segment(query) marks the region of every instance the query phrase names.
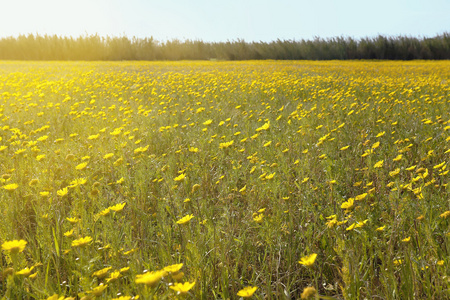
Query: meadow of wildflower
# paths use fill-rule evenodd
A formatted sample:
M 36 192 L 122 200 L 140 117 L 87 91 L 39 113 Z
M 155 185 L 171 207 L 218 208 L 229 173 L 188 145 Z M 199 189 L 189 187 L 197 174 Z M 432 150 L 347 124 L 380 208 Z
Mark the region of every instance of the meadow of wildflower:
M 0 164 L 1 170 L 0 209 L 0 295 L 5 299 L 236 299 L 240 298 L 269 299 L 323 298 L 330 299 L 448 299 L 450 295 L 450 193 L 449 178 L 450 144 L 450 62 L 335 61 L 159 62 L 18 62 L 0 62 Z

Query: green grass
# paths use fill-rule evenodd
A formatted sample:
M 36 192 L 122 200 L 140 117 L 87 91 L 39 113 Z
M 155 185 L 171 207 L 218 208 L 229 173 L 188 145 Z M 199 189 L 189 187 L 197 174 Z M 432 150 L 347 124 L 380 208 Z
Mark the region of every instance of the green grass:
M 5 248 L 1 253 L 0 293 L 6 299 L 45 299 L 53 295 L 107 299 L 122 296 L 150 298 L 238 299 L 237 293 L 246 286 L 259 287 L 252 296 L 256 299 L 298 299 L 306 287 L 313 286 L 319 295 L 343 299 L 445 299 L 449 297 L 449 171 L 449 62 L 268 62 L 72 63 L 3 62 L 0 74 L 0 132 L 2 187 L 0 194 L 0 243 L 22 239 L 28 242 L 23 252 L 13 254 Z M 137 275 L 182 263 L 181 271 L 167 273 L 154 284 L 140 284 Z M 196 283 L 184 296 L 171 289 L 177 280 Z M 316 261 L 309 268 L 299 263 L 301 258 L 317 253 Z M 76 246 L 73 242 L 86 237 L 93 239 L 85 245 Z M 111 279 L 111 273 L 121 269 L 120 279 Z M 20 275 L 17 271 L 33 267 L 29 275 Z M 176 222 L 189 215 L 194 217 L 181 225 Z M 107 267 L 105 277 L 93 274 Z M 108 285 L 103 292 L 94 289 L 101 284 Z M 17 189 L 6 190 L 16 182 Z

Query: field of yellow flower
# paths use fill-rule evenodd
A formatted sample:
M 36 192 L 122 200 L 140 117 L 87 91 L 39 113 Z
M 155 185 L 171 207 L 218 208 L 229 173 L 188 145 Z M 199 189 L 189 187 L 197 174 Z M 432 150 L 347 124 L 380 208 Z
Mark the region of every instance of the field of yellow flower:
M 337 299 L 445 299 L 450 297 L 450 164 L 450 62 L 357 62 L 252 61 L 236 62 L 0 62 L 0 256 L 0 295 L 7 299 L 169 299 L 177 297 L 195 299 L 292 299 L 328 296 Z

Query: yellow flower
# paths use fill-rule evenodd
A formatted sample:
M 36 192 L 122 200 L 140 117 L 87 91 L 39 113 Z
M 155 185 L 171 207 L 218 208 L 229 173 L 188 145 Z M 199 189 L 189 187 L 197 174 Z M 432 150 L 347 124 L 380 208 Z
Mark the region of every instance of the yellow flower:
M 329 220 L 336 219 L 337 216 L 334 214 L 335 215 L 331 215 L 325 218 Z
M 356 222 L 350 225 L 350 226 L 346 228 L 346 231 L 350 231 L 354 229 L 357 223 Z
M 363 194 L 358 195 L 355 197 L 355 201 L 360 201 L 366 198 L 368 194 L 367 193 L 363 193 Z
M 36 156 L 36 160 L 39 161 L 43 160 L 46 156 L 45 154 L 41 154 L 43 155 L 38 155 Z
M 174 285 L 169 287 L 173 290 L 175 291 L 179 293 L 177 294 L 182 294 L 182 295 L 186 294 L 189 290 L 193 288 L 196 282 L 195 281 L 191 283 L 190 282 L 180 283 L 174 283 Z
M 57 193 L 58 196 L 63 197 L 67 195 L 68 193 L 68 189 L 66 186 L 65 188 L 58 190 Z
M 348 201 L 342 203 L 341 208 L 346 210 L 346 212 L 349 212 L 352 208 L 353 210 L 354 204 L 354 198 L 349 198 Z
M 103 210 L 99 213 L 97 214 L 100 216 L 105 216 L 109 215 L 110 211 L 110 208 L 107 208 Z
M 105 285 L 101 284 L 90 291 L 87 293 L 89 293 L 95 296 L 96 297 L 97 297 L 101 296 L 103 292 L 108 286 L 109 285 Z
M 115 212 L 119 212 L 123 210 L 123 209 L 126 204 L 126 202 L 122 202 L 124 203 L 117 204 L 113 206 L 109 207 L 109 209 L 115 211 Z
M 32 271 L 34 268 L 34 266 L 30 268 L 27 267 L 21 270 L 16 272 L 15 274 L 18 275 L 25 276 L 23 277 L 28 277 L 30 276 Z
M 326 223 L 326 224 L 328 228 L 332 228 L 338 224 L 338 223 L 337 219 L 334 218 L 329 220 Z
M 416 167 L 416 165 L 414 165 L 412 166 L 407 168 L 404 170 L 410 171 L 414 170 Z
M 385 225 L 377 228 L 376 227 L 376 231 L 379 232 L 384 231 L 385 227 L 387 226 Z
M 276 173 L 276 172 L 269 174 L 265 176 L 265 180 L 269 180 L 273 179 L 273 178 Z
M 121 297 L 113 298 L 111 299 L 113 300 L 129 300 L 133 298 L 130 296 L 119 296 Z M 132 299 L 138 299 L 137 295 L 135 298 Z
M 107 282 L 110 283 L 108 282 L 113 282 L 120 278 L 122 276 L 120 272 L 121 271 L 116 270 L 118 271 L 115 271 L 111 273 L 109 278 L 106 279 Z
M 110 135 L 115 136 L 117 136 L 121 133 L 122 129 L 120 128 L 115 128 L 113 132 L 110 132 Z
M 99 138 L 100 134 L 96 134 L 98 135 L 90 135 L 88 138 L 88 140 L 95 140 Z
M 19 155 L 24 153 L 26 150 L 27 149 L 20 149 L 16 151 L 15 150 L 15 154 Z
M 181 264 L 176 264 L 168 266 L 166 266 L 163 270 L 170 273 L 174 273 L 179 271 L 183 266 L 183 263 L 179 263 Z
M 49 136 L 45 135 L 40 137 L 36 140 L 42 142 L 48 139 L 48 137 Z
M 148 286 L 152 287 L 156 285 L 166 273 L 165 271 L 160 270 L 158 271 L 148 272 L 143 274 L 137 275 L 135 281 L 135 283 L 140 284 L 145 284 Z
M 394 265 L 397 266 L 402 264 L 403 262 L 403 260 L 399 259 L 397 259 L 393 261 Z
M 368 221 L 368 219 L 365 220 L 361 222 L 356 222 L 355 228 L 359 228 L 364 226 Z
M 76 170 L 81 170 L 85 169 L 88 163 L 86 162 L 84 162 L 80 164 L 75 167 Z
M 411 237 L 407 237 L 407 238 L 402 239 L 402 242 L 406 243 L 410 241 L 411 239 Z
M 90 243 L 93 240 L 92 237 L 88 236 L 83 238 L 82 238 L 72 241 L 71 246 L 74 247 L 83 247 Z
M 270 121 L 269 121 L 263 125 L 255 130 L 258 132 L 264 130 L 269 130 L 270 128 Z
M 3 185 L 3 189 L 4 189 L 11 192 L 12 191 L 13 191 L 18 188 L 19 185 L 15 183 L 11 183 L 13 184 L 8 184 L 4 186 Z
M 72 230 L 68 231 L 63 234 L 65 237 L 69 237 L 73 236 L 74 229 L 70 229 Z
M 199 149 L 194 147 L 190 147 L 188 150 L 190 151 L 188 152 L 196 153 L 200 150 Z
M 115 155 L 112 153 L 107 153 L 109 154 L 105 154 L 103 158 L 105 159 L 109 159 L 113 157 Z
M 394 161 L 400 161 L 402 159 L 403 155 L 401 154 L 397 155 L 393 160 Z
M 173 181 L 180 182 L 178 181 L 183 181 L 185 179 L 186 175 L 184 174 L 185 173 L 181 174 L 173 179 L 175 180 Z
M 399 174 L 400 170 L 401 169 L 397 168 L 393 171 L 389 172 L 389 176 L 394 177 Z
M 441 214 L 440 215 L 441 218 L 446 218 L 450 216 L 450 211 L 447 211 Z
M 193 217 L 194 219 L 194 215 L 192 213 L 191 215 L 187 215 L 182 218 L 175 223 L 182 225 L 183 224 L 184 224 L 188 223 Z
M 138 249 L 134 248 L 133 249 L 123 252 L 124 255 L 128 255 L 136 252 Z
M 64 300 L 69 299 L 64 297 L 65 296 L 60 296 L 57 294 L 53 294 L 55 295 L 50 296 L 47 298 L 45 299 L 48 300 Z
M 74 180 L 69 183 L 72 185 L 68 186 L 72 188 L 80 185 L 85 185 L 87 181 L 87 179 L 85 178 L 78 178 Z
M 437 165 L 433 166 L 433 169 L 438 169 L 442 167 L 447 163 L 445 161 Z
M 306 287 L 303 291 L 301 295 L 301 299 L 309 299 L 315 296 L 317 293 L 316 289 L 313 287 Z
M 264 215 L 263 213 L 257 214 L 255 213 L 253 216 L 253 220 L 257 223 L 262 223 L 263 221 Z
M 232 139 L 231 141 L 222 143 L 219 144 L 219 148 L 221 149 L 225 149 L 228 148 L 233 145 L 234 141 Z
M 385 133 L 385 131 L 381 132 L 376 135 L 376 137 L 380 137 L 384 135 Z
M 361 157 L 365 157 L 371 154 L 373 151 L 369 150 L 367 150 L 364 152 L 365 153 L 361 155 Z
M 27 243 L 25 240 L 14 240 L 12 241 L 7 241 L 2 244 L 2 250 L 11 253 L 18 253 L 23 252 Z
M 240 189 L 239 192 L 244 195 L 246 191 L 246 185 Z
M 254 287 L 248 286 L 244 288 L 239 291 L 238 291 L 237 295 L 244 298 L 248 298 L 251 297 L 258 288 L 259 287 Z
M 149 147 L 149 145 L 148 145 L 144 147 L 138 147 L 138 148 L 134 150 L 134 154 L 141 154 L 147 151 Z
M 92 277 L 96 277 L 101 279 L 105 277 L 106 277 L 106 276 L 108 272 L 112 267 L 108 267 L 97 271 L 92 274 Z
M 79 222 L 80 220 L 79 218 L 75 217 L 68 217 L 65 219 L 71 223 L 71 224 L 75 224 Z
M 317 257 L 317 254 L 315 253 L 311 253 L 313 254 L 300 258 L 302 259 L 298 262 L 301 264 L 307 267 L 312 267 L 314 264 Z
M 384 160 L 381 160 L 379 161 L 372 167 L 377 168 L 381 168 L 383 166 Z

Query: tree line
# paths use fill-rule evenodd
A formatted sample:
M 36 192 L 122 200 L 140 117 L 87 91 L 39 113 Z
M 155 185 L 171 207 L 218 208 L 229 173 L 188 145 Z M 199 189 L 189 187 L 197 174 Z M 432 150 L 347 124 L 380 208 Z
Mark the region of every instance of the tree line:
M 435 37 L 423 38 L 404 36 L 389 37 L 380 35 L 376 37 L 370 37 L 355 39 L 349 37 L 317 38 L 310 40 L 278 40 L 270 42 L 247 42 L 241 39 L 224 42 L 204 42 L 200 40 L 186 40 L 182 41 L 175 39 L 162 42 L 152 38 L 104 37 L 97 35 L 90 35 L 75 37 L 69 37 L 53 35 L 20 35 L 16 37 L 8 37 L 0 38 L 0 59 L 5 60 L 209 60 L 213 59 L 222 60 L 251 60 L 266 59 L 289 60 L 318 60 L 377 59 L 401 60 L 424 59 L 450 59 L 450 33 L 444 33 Z

